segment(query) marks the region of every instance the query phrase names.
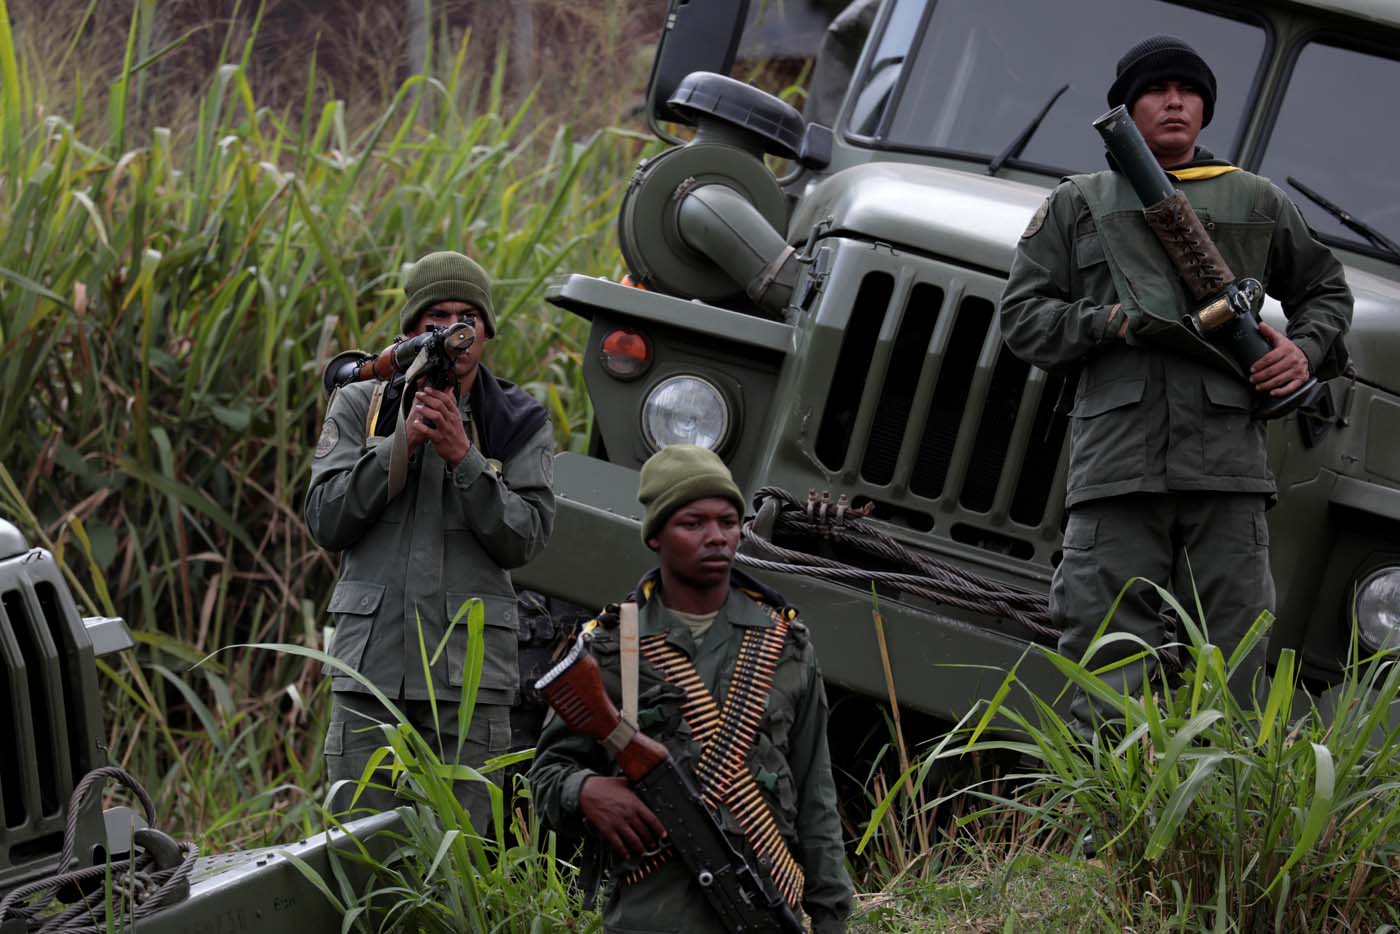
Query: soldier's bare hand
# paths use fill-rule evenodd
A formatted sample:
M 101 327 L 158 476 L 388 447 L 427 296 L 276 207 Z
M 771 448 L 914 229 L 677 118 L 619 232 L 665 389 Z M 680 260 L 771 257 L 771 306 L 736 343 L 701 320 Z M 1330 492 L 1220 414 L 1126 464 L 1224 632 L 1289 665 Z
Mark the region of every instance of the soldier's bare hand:
M 421 392 L 416 395 L 405 422 L 408 449 L 410 453 L 416 452 L 421 445 L 428 440 L 432 429 L 430 417 L 426 414 L 427 410 L 420 401 Z
M 1283 396 L 1299 388 L 1310 377 L 1310 366 L 1304 352 L 1285 335 L 1266 323 L 1261 323 L 1259 327 L 1260 333 L 1271 345 L 1272 349 L 1256 361 L 1251 368 L 1250 378 L 1255 390 L 1270 393 L 1275 396 Z
M 417 391 L 409 414 L 408 437 L 410 450 L 416 450 L 415 440 L 429 442 L 440 457 L 450 466 L 458 465 L 466 455 L 469 448 L 469 443 L 455 397 L 452 392 L 424 386 Z
M 665 828 L 654 814 L 631 789 L 626 779 L 621 777 L 592 776 L 585 780 L 580 790 L 579 805 L 584 816 L 608 845 L 622 858 L 639 858 L 666 836 Z

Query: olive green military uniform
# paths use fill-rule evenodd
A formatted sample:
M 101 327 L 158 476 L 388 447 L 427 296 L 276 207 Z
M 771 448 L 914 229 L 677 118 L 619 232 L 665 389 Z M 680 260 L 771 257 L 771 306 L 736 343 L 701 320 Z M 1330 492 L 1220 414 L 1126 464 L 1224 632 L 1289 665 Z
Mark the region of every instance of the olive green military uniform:
M 421 644 L 431 657 L 462 607 L 473 597 L 482 601 L 485 616 L 483 669 L 474 717 L 463 754 L 463 764 L 477 766 L 510 748 L 509 710 L 518 689 L 516 602 L 508 569 L 527 563 L 542 549 L 553 527 L 555 503 L 551 487 L 552 431 L 547 422 L 501 464 L 491 463 L 475 443 L 452 472 L 428 443 L 413 456 L 404 490 L 388 499 L 389 438 L 372 436 L 367 429 L 373 383 L 348 384 L 334 394 L 317 450 L 304 514 L 312 537 L 325 548 L 341 551 L 339 578 L 328 607 L 336 625 L 331 654 L 390 696 L 401 700 L 409 716 L 431 730 Z M 381 736 L 357 710 L 373 714 L 376 703 L 348 675 L 333 676 L 335 704 L 324 750 L 331 779 L 358 778 Z M 464 613 L 430 675 L 435 697 L 450 704 L 460 697 L 468 637 Z M 485 827 L 487 795 L 480 783 L 462 782 L 458 792 L 478 828 Z M 449 758 L 456 749 L 456 708 L 439 706 L 440 738 Z M 371 807 L 392 807 L 391 795 L 371 795 L 360 800 Z
M 1184 353 L 1166 346 L 1184 347 L 1179 319 L 1190 307 L 1184 288 L 1144 219 L 1141 204 L 1124 176 L 1108 171 L 1068 179 L 1053 192 L 1020 240 L 999 314 L 1003 337 L 1016 356 L 1041 368 L 1080 367 L 1072 420 L 1064 557 L 1056 569 L 1051 594 L 1051 612 L 1064 628 L 1059 649 L 1076 659 L 1082 654 L 1124 582 L 1136 575 L 1174 586 L 1185 607 L 1194 607 L 1184 553 L 1212 640 L 1229 652 L 1261 610 L 1273 607 L 1274 587 L 1268 564 L 1268 530 L 1263 513 L 1276 491 L 1267 461 L 1264 424 L 1250 418 L 1253 393 L 1242 371 L 1216 352 Z M 1339 338 L 1350 324 L 1351 298 L 1340 262 L 1311 235 L 1294 205 L 1266 179 L 1216 163 L 1181 173 L 1192 180 L 1177 180 L 1236 276 L 1258 278 L 1284 308 L 1288 337 L 1304 351 L 1315 375 L 1328 379 L 1344 357 Z M 1158 602 L 1138 587 L 1117 609 L 1112 628 L 1135 633 L 1154 646 L 1162 640 Z M 1119 643 L 1095 656 L 1096 666 L 1132 654 L 1134 647 Z M 1130 323 L 1126 340 L 1116 336 L 1121 317 L 1108 324 L 1111 306 L 1120 301 Z M 1120 674 L 1129 691 L 1140 683 L 1141 667 Z M 1198 149 L 1198 163 L 1210 163 L 1210 155 Z M 1074 712 L 1088 721 L 1082 699 Z
M 805 871 L 804 907 L 818 934 L 844 931 L 852 900 L 826 740 L 828 710 L 815 650 L 801 625 L 793 626 L 775 672 L 757 742 L 748 762 L 791 852 Z M 736 571 L 728 599 L 697 649 L 688 626 L 653 597 L 659 574 L 654 570 L 638 588 L 640 636 L 665 633 L 667 642 L 691 658 L 700 677 L 718 702 L 726 695 L 744 629 L 776 625 L 763 603 L 781 608 L 782 598 Z M 683 931 L 698 934 L 725 930 L 682 863 L 674 858 L 631 885 L 618 881 L 637 865 L 623 862 L 612 866 L 603 925 L 612 934 Z M 579 792 L 587 777 L 618 774 L 610 757 L 595 740 L 570 733 L 554 714 L 549 715 L 530 774 L 534 804 L 556 828 L 582 830 Z M 665 680 L 643 659 L 639 676 L 638 727 L 667 746 L 682 767 L 691 769 L 700 751 L 680 713 L 681 689 Z M 617 633 L 601 625 L 592 646 L 613 701 L 620 699 Z M 732 815 L 722 809 L 721 820 L 736 837 L 741 836 Z

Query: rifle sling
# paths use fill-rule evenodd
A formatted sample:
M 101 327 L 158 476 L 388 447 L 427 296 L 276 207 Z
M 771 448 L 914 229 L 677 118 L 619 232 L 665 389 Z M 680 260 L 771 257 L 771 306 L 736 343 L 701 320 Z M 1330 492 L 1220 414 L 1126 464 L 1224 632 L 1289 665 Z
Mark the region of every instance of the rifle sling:
M 408 450 L 406 433 L 407 407 L 410 403 L 410 394 L 405 390 L 401 398 L 401 404 L 404 408 L 396 422 L 390 442 L 391 446 L 388 474 L 388 500 L 392 500 L 402 491 L 406 483 L 408 470 Z M 410 387 L 421 371 L 427 366 L 429 358 L 426 346 L 418 355 L 405 373 L 404 387 Z

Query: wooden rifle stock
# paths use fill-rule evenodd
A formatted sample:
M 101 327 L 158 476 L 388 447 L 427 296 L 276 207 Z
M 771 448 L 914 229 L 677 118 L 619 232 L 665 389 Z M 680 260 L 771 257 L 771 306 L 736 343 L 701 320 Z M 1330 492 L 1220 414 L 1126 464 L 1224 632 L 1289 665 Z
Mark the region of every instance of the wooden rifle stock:
M 629 725 L 624 726 L 619 712 L 606 693 L 598 664 L 591 654 L 581 653 L 576 660 L 547 683 L 541 678 L 540 688 L 549 704 L 572 731 L 606 744 L 613 753 L 624 775 L 633 782 L 639 781 L 667 758 L 668 752 L 662 744 L 635 730 Z M 609 741 L 615 735 L 625 743 L 614 749 L 615 741 Z

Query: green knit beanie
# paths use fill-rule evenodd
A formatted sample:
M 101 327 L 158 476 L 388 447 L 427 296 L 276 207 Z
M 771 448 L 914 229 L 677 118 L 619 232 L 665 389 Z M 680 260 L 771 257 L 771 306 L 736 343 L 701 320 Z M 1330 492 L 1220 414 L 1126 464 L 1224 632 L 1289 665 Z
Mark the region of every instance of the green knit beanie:
M 650 457 L 642 467 L 638 499 L 645 508 L 641 539 L 646 542 L 658 533 L 673 512 L 688 503 L 707 497 L 721 497 L 732 501 L 742 517 L 746 505 L 741 492 L 733 480 L 730 472 L 718 455 L 707 449 L 696 445 L 678 444 L 664 448 Z
M 429 253 L 410 267 L 404 285 L 407 301 L 401 313 L 401 330 L 407 331 L 424 310 L 437 303 L 447 301 L 469 302 L 481 309 L 486 337 L 491 338 L 496 334 L 491 293 L 491 277 L 481 266 L 463 254 L 450 251 Z

